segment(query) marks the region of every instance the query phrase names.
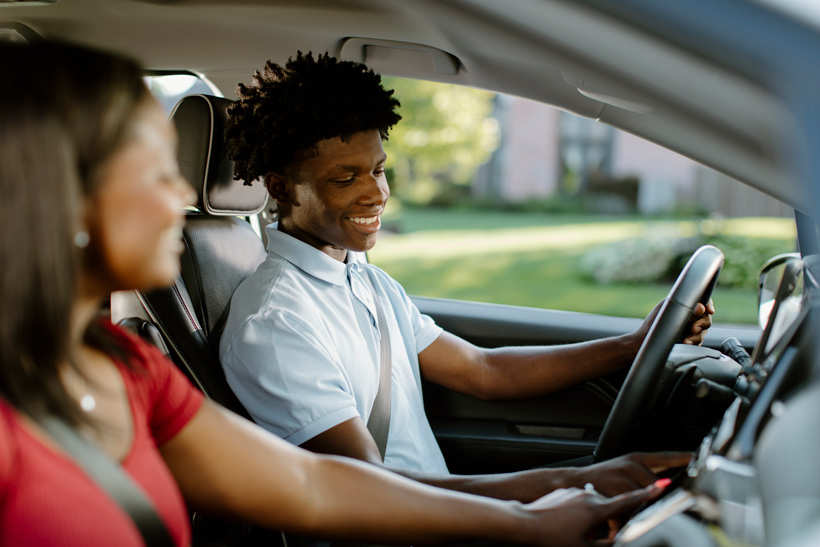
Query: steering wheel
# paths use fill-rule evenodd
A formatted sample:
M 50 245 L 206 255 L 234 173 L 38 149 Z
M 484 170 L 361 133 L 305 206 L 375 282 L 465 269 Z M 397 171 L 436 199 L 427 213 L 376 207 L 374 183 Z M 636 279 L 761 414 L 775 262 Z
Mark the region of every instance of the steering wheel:
M 680 340 L 698 302 L 708 303 L 723 265 L 724 254 L 715 247 L 707 245 L 697 249 L 684 268 L 664 301 L 639 350 L 605 424 L 594 453 L 596 461 L 603 461 L 626 453 L 633 444 L 637 433 L 639 420 L 648 409 L 655 387 L 659 380 L 666 360 L 674 344 Z

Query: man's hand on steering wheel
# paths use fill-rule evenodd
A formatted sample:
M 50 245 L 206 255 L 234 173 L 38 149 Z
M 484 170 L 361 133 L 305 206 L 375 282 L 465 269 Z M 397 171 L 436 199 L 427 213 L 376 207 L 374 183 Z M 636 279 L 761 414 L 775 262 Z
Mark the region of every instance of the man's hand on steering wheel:
M 690 334 L 681 342 L 690 345 L 701 345 L 705 338 L 705 334 L 712 325 L 712 321 L 711 316 L 716 312 L 711 298 L 706 306 L 701 303 L 697 303 L 693 311 L 692 316 L 688 324 Z M 634 342 L 636 349 L 639 348 L 654 322 L 657 315 L 664 301 L 662 300 L 648 314 L 639 328 L 634 334 Z
M 692 333 L 683 340 L 683 344 L 697 345 L 701 345 L 704 340 L 706 332 L 712 325 L 711 316 L 716 312 L 711 298 L 707 305 L 700 303 L 696 305 L 691 319 L 688 325 Z

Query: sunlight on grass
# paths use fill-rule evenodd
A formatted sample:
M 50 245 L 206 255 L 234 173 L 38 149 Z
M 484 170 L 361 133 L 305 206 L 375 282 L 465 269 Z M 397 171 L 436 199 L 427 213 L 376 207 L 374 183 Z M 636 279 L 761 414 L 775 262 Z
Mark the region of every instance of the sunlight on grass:
M 716 227 L 722 234 L 729 235 L 759 238 L 784 239 L 792 239 L 796 238 L 796 230 L 794 220 L 789 218 L 784 218 L 755 217 L 751 218 L 741 218 L 729 219 L 716 223 Z M 706 222 L 710 221 L 702 221 L 701 226 Z
M 696 219 L 686 220 L 644 220 L 636 218 L 530 214 L 464 211 L 402 211 L 397 223 L 406 233 L 381 233 L 378 245 L 368 253 L 370 260 L 387 271 L 403 285 L 409 294 L 635 317 L 643 317 L 669 290 L 671 286 L 662 284 L 597 285 L 579 275 L 578 262 L 582 254 L 593 247 L 626 239 L 650 235 L 655 236 L 691 237 L 699 232 L 780 240 L 786 252 L 792 249 L 795 236 L 794 222 L 790 219 L 770 218 L 745 218 L 716 221 Z M 714 296 L 720 321 L 726 323 L 754 323 L 756 316 L 756 295 L 754 291 L 718 287 Z
M 568 225 L 497 229 L 490 231 L 474 230 L 444 230 L 420 232 L 405 234 L 380 234 L 379 244 L 369 253 L 375 262 L 397 259 L 408 256 L 449 257 L 480 255 L 536 250 L 578 249 L 650 234 L 665 234 L 688 238 L 697 232 L 697 223 L 693 221 L 666 221 L 645 223 L 631 222 L 608 222 Z

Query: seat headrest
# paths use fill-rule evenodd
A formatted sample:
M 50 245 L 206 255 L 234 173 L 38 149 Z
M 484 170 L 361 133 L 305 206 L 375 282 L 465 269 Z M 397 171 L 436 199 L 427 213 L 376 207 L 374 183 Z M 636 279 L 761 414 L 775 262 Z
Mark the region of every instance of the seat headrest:
M 228 117 L 227 107 L 233 102 L 225 98 L 203 95 L 189 95 L 180 100 L 175 107 L 171 117 L 179 135 L 178 158 L 181 172 L 193 185 L 197 193 L 197 207 L 200 212 L 216 216 L 255 215 L 263 209 L 267 201 L 267 192 L 263 184 L 247 186 L 240 180 L 233 180 L 233 162 L 227 158 L 224 142 L 224 128 Z

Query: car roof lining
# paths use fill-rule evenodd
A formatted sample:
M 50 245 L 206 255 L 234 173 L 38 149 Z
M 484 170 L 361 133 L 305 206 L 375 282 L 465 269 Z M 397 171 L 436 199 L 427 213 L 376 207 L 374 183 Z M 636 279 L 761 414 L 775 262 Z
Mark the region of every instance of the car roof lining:
M 774 93 L 741 76 L 684 51 L 649 32 L 635 28 L 581 3 L 551 0 L 549 10 L 544 10 L 544 0 L 415 0 L 411 1 L 353 0 L 312 2 L 308 5 L 289 1 L 233 0 L 172 0 L 151 2 L 130 0 L 74 0 L 46 6 L 1 5 L 0 20 L 26 24 L 47 39 L 57 38 L 110 48 L 130 54 L 152 70 L 185 69 L 205 76 L 231 99 L 237 82 L 244 82 L 270 58 L 280 64 L 298 50 L 329 53 L 364 60 L 382 74 L 473 86 L 543 102 L 575 114 L 596 119 L 666 147 L 745 182 L 794 206 L 806 198 L 796 186 L 781 183 L 788 175 L 779 159 L 778 139 L 787 132 L 788 115 Z M 450 62 L 457 70 L 440 70 L 441 59 Z

